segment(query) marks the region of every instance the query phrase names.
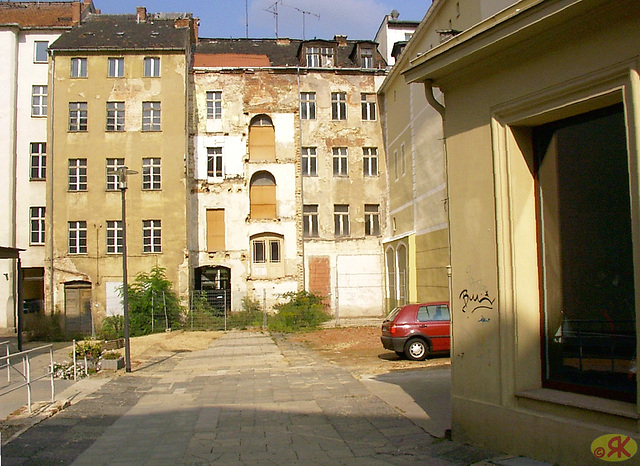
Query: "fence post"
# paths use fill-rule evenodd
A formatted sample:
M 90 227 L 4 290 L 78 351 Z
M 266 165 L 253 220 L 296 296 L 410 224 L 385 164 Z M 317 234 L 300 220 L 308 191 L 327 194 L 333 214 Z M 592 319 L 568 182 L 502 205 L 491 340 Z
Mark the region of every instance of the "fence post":
M 10 382 L 11 380 L 11 372 L 10 370 L 11 366 L 11 362 L 9 358 L 10 354 L 10 347 L 8 342 L 6 346 L 7 364 L 7 381 Z
M 31 387 L 30 366 L 29 354 L 28 352 L 25 356 L 26 370 L 27 386 L 28 408 L 28 412 L 32 414 L 31 399 Z
M 266 304 L 266 289 L 263 289 L 263 330 L 265 330 L 267 326 Z
M 227 330 L 227 308 L 226 304 L 227 300 L 227 289 L 223 290 L 224 302 L 224 325 L 225 333 Z
M 50 369 L 51 391 L 51 402 L 53 403 L 55 400 L 55 395 L 54 374 L 54 367 L 53 350 L 53 346 L 51 346 L 50 349 Z
M 74 381 L 77 381 L 77 366 L 76 347 L 76 341 L 74 338 L 73 343 L 73 359 L 74 377 Z

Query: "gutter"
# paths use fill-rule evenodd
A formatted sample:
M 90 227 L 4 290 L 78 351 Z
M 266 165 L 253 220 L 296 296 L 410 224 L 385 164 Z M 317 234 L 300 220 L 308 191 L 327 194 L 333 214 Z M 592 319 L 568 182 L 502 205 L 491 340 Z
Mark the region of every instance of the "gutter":
M 48 197 L 50 202 L 46 203 L 45 219 L 50 221 L 45 221 L 45 225 L 49 226 L 47 233 L 49 240 L 50 268 L 50 287 L 49 291 L 50 301 L 50 315 L 54 315 L 55 308 L 54 271 L 54 226 L 53 215 L 54 205 L 53 200 L 54 196 L 53 179 L 53 171 L 54 123 L 54 97 L 55 69 L 54 50 L 50 50 L 51 64 L 50 71 L 48 118 L 48 130 L 50 137 L 50 141 L 47 141 L 47 163 L 45 175 L 47 177 L 46 182 L 49 189 Z M 45 311 L 46 309 L 46 300 L 45 302 Z

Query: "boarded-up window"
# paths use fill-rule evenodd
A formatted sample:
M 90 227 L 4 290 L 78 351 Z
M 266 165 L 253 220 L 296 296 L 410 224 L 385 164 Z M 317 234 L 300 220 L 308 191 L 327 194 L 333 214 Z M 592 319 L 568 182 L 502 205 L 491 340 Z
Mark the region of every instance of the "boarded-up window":
M 250 192 L 250 215 L 252 219 L 276 218 L 276 185 L 274 177 L 269 172 L 257 172 L 253 177 L 251 181 Z
M 210 252 L 225 250 L 225 226 L 224 209 L 207 209 L 206 213 L 207 237 L 207 251 Z
M 275 161 L 275 132 L 273 124 L 270 118 L 265 115 L 258 115 L 252 119 L 249 130 L 249 157 L 251 161 Z

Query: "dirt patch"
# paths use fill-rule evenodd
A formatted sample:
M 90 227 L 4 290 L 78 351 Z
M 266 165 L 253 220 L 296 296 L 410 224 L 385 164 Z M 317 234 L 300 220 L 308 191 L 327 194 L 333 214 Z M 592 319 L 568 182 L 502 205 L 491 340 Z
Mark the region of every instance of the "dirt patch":
M 450 364 L 450 357 L 446 356 L 434 356 L 424 361 L 409 361 L 396 355 L 393 351 L 385 350 L 380 341 L 380 327 L 343 327 L 323 329 L 318 331 L 296 334 L 289 337 L 293 341 L 301 342 L 320 353 L 324 357 L 358 376 L 382 374 L 391 371 L 421 369 L 428 367 L 442 367 Z

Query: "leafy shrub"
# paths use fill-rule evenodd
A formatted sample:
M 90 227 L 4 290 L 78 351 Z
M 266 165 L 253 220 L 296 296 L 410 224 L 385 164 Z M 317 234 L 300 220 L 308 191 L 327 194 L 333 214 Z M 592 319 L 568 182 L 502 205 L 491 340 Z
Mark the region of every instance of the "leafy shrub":
M 65 341 L 65 336 L 60 324 L 60 314 L 47 315 L 39 313 L 23 314 L 24 322 L 24 334 L 26 341 Z
M 162 330 L 180 327 L 180 319 L 184 310 L 177 295 L 173 290 L 172 284 L 166 277 L 164 268 L 155 266 L 147 273 L 139 273 L 133 283 L 128 287 L 129 305 L 129 327 L 131 336 L 136 336 L 150 334 L 154 330 Z M 158 326 L 152 320 L 155 316 L 161 316 Z
M 98 341 L 85 340 L 76 342 L 75 348 L 76 358 L 79 359 L 83 359 L 85 356 L 89 359 L 98 359 L 102 353 L 102 343 Z M 73 349 L 70 353 L 70 357 L 73 358 Z
M 290 292 L 283 295 L 284 298 L 289 298 L 288 302 L 274 306 L 277 312 L 268 319 L 268 327 L 270 331 L 285 332 L 293 332 L 318 328 L 322 323 L 331 319 L 330 314 L 325 310 L 324 297 L 307 291 L 302 291 L 298 292 Z
M 101 356 L 102 359 L 113 360 L 114 360 L 119 358 L 123 356 L 118 352 L 116 351 L 105 351 Z
M 101 339 L 108 340 L 112 340 L 124 337 L 124 316 L 119 315 L 117 316 L 111 316 L 107 317 L 102 321 L 100 330 L 98 334 Z

